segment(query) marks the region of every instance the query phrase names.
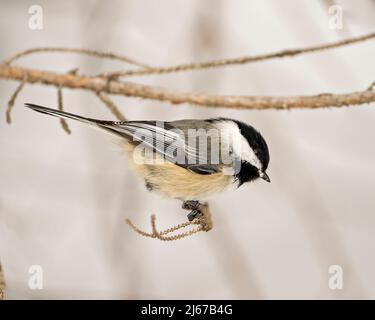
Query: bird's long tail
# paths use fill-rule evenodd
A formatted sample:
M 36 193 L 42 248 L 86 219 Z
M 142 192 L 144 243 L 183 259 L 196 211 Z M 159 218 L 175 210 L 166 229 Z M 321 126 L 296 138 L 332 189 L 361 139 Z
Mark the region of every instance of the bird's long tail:
M 89 125 L 120 137 L 129 138 L 129 136 L 124 131 L 120 129 L 121 122 L 107 121 L 99 120 L 85 117 L 70 113 L 37 105 L 29 103 L 25 103 L 25 106 L 38 112 L 65 119 L 70 119 L 78 121 Z

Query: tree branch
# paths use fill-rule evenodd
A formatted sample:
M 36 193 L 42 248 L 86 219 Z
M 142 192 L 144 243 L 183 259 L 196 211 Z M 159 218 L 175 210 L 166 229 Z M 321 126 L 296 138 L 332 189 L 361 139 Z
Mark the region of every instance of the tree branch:
M 92 56 L 99 58 L 103 58 L 107 59 L 116 60 L 128 63 L 140 67 L 147 69 L 151 67 L 147 65 L 125 56 L 122 56 L 115 54 L 107 52 L 102 52 L 94 50 L 78 48 L 51 47 L 41 47 L 39 48 L 33 48 L 20 52 L 5 60 L 3 63 L 8 65 L 22 57 L 36 53 L 74 53 L 87 55 Z
M 11 124 L 12 121 L 11 114 L 13 108 L 17 97 L 22 90 L 25 84 L 26 80 L 27 79 L 23 79 L 20 83 L 11 97 L 8 102 L 7 108 L 6 111 L 6 120 L 8 124 Z
M 206 62 L 182 64 L 173 66 L 163 67 L 148 67 L 147 69 L 135 70 L 127 70 L 115 72 L 109 72 L 100 74 L 100 76 L 116 78 L 123 76 L 148 75 L 153 74 L 162 74 L 179 72 L 193 70 L 212 68 L 234 65 L 241 65 L 256 62 L 278 58 L 282 58 L 296 56 L 302 54 L 328 50 L 366 41 L 375 38 L 375 33 L 371 33 L 366 35 L 343 40 L 331 43 L 320 45 L 301 48 L 283 50 L 267 54 L 226 59 L 208 61 Z
M 4 300 L 5 298 L 5 293 L 6 285 L 5 281 L 4 272 L 2 268 L 1 261 L 0 262 L 0 300 Z
M 339 94 L 328 93 L 315 95 L 303 96 L 236 96 L 214 95 L 190 92 L 180 92 L 166 88 L 108 79 L 97 77 L 72 74 L 55 73 L 51 72 L 12 66 L 2 64 L 0 67 L 0 78 L 21 81 L 26 78 L 26 82 L 32 84 L 37 83 L 74 89 L 82 89 L 97 92 L 104 92 L 110 94 L 114 94 L 153 100 L 165 101 L 173 104 L 188 103 L 202 106 L 215 107 L 221 107 L 241 109 L 278 109 L 339 107 L 364 104 L 375 101 L 375 91 L 368 90 Z
M 208 204 L 206 203 L 200 205 L 201 216 L 199 216 L 192 221 L 185 222 L 172 227 L 162 231 L 158 231 L 156 227 L 156 216 L 151 214 L 151 222 L 152 232 L 150 233 L 144 231 L 135 226 L 129 218 L 125 220 L 128 225 L 136 232 L 141 235 L 145 237 L 149 237 L 158 239 L 164 241 L 173 241 L 181 239 L 187 237 L 191 236 L 196 233 L 204 231 L 207 232 L 211 230 L 213 226 L 211 215 Z M 192 226 L 197 226 L 197 227 L 184 232 L 179 233 L 175 233 L 176 231 L 185 229 Z
M 58 109 L 58 110 L 63 111 L 64 111 L 63 103 L 63 99 L 62 90 L 61 86 L 58 86 L 57 91 Z M 67 134 L 71 134 L 71 131 L 68 124 L 66 120 L 62 118 L 60 118 L 60 123 L 63 129 Z

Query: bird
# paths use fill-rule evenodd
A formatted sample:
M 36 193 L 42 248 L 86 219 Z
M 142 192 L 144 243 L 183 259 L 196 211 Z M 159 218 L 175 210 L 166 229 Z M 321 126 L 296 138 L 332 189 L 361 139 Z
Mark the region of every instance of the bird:
M 269 148 L 264 138 L 253 126 L 238 120 L 229 118 L 189 119 L 170 121 L 111 121 L 94 119 L 30 103 L 25 103 L 26 107 L 41 113 L 65 119 L 75 120 L 101 130 L 119 138 L 120 144 L 128 158 L 128 163 L 135 172 L 143 178 L 146 188 L 150 191 L 156 192 L 164 196 L 182 201 L 182 208 L 191 211 L 187 216 L 189 222 L 202 215 L 202 210 L 203 201 L 212 195 L 232 188 L 237 189 L 246 183 L 261 179 L 270 182 L 270 178 L 266 172 L 270 161 Z

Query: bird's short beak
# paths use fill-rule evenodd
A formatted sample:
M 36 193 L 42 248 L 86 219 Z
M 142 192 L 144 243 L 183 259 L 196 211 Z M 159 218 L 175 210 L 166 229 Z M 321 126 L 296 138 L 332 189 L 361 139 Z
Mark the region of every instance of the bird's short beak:
M 271 181 L 268 175 L 264 172 L 260 171 L 259 173 L 259 177 L 266 181 L 270 183 Z

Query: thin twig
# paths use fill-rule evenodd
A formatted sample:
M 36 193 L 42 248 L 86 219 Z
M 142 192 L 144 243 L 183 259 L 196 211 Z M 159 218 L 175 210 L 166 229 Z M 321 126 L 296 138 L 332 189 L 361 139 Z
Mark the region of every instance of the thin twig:
M 117 107 L 105 92 L 97 92 L 96 94 L 100 99 L 107 107 L 116 118 L 121 121 L 127 121 L 127 118 L 121 113 Z
M 197 219 L 183 223 L 162 231 L 157 231 L 156 224 L 156 216 L 151 214 L 151 220 L 152 232 L 150 233 L 146 232 L 135 226 L 133 222 L 129 219 L 125 220 L 128 225 L 136 232 L 141 235 L 145 237 L 149 237 L 154 238 L 165 241 L 169 241 L 176 240 L 186 237 L 198 232 L 202 231 L 202 227 L 200 226 L 186 232 L 170 236 L 167 236 L 167 234 L 195 225 L 199 224 L 198 218 Z
M 6 286 L 4 273 L 1 262 L 0 260 L 0 300 L 4 300 L 5 298 L 5 294 Z
M 77 68 L 74 68 L 68 71 L 67 73 L 73 75 L 77 75 L 79 70 L 78 66 Z
M 126 56 L 114 54 L 115 53 L 96 51 L 98 50 L 92 50 L 80 48 L 75 48 L 53 47 L 41 47 L 39 48 L 32 48 L 21 52 L 16 54 L 5 60 L 3 63 L 8 65 L 20 58 L 31 54 L 45 52 L 52 53 L 56 52 L 57 53 L 74 53 L 87 55 L 92 56 L 99 58 L 103 58 L 107 59 L 116 60 L 124 62 L 140 67 L 147 68 L 151 67 Z
M 151 67 L 147 69 L 135 70 L 128 70 L 103 73 L 98 76 L 116 78 L 123 76 L 148 75 L 153 74 L 162 74 L 186 71 L 220 67 L 234 65 L 241 65 L 256 62 L 278 58 L 282 58 L 296 56 L 302 54 L 337 48 L 349 45 L 366 41 L 375 38 L 375 33 L 370 33 L 370 34 L 321 45 L 293 49 L 289 49 L 266 54 L 261 55 L 247 56 L 235 58 L 215 60 L 196 63 L 190 63 L 164 67 Z
M 234 96 L 218 95 L 190 92 L 180 92 L 172 89 L 115 80 L 108 82 L 107 79 L 81 75 L 75 75 L 63 73 L 56 73 L 19 67 L 4 65 L 0 65 L 0 78 L 22 81 L 25 76 L 27 76 L 26 82 L 31 83 L 40 83 L 46 85 L 58 86 L 75 89 L 83 89 L 96 92 L 105 92 L 109 94 L 116 94 L 120 95 L 168 102 L 174 104 L 186 103 L 203 106 L 212 107 L 220 107 L 240 109 L 291 109 L 295 108 L 300 109 L 334 107 L 340 107 L 365 104 L 375 101 L 375 91 L 364 90 L 340 94 L 336 94 L 330 93 L 306 96 Z
M 9 124 L 11 124 L 12 119 L 11 118 L 11 113 L 15 103 L 17 97 L 23 88 L 26 82 L 26 76 L 27 78 L 26 74 L 23 80 L 22 80 L 18 86 L 8 102 L 6 112 L 6 122 Z
M 375 80 L 368 88 L 367 90 L 370 91 L 375 89 Z
M 61 86 L 58 86 L 57 90 L 58 96 L 58 110 L 63 111 L 64 111 L 63 106 L 63 101 L 62 90 Z M 61 125 L 63 129 L 67 134 L 71 134 L 71 131 L 68 125 L 68 124 L 65 119 L 61 118 L 59 118 Z
M 162 231 L 158 231 L 156 227 L 156 216 L 151 214 L 151 222 L 152 232 L 150 233 L 144 231 L 137 227 L 133 223 L 129 218 L 125 220 L 128 225 L 136 232 L 141 235 L 145 237 L 149 237 L 158 239 L 164 241 L 172 241 L 181 239 L 202 231 L 206 231 L 207 232 L 211 230 L 213 226 L 212 221 L 211 215 L 208 204 L 202 204 L 200 208 L 202 215 L 196 218 L 192 221 L 188 221 L 184 223 L 177 225 Z M 167 235 L 177 231 L 194 225 L 198 225 L 197 227 L 185 232 L 180 233 L 168 236 Z
M 151 219 L 151 224 L 154 237 L 160 240 L 165 241 L 173 241 L 181 239 L 192 235 L 201 231 L 203 231 L 203 227 L 200 225 L 196 228 L 185 232 L 174 235 L 168 236 L 165 235 L 171 232 L 168 231 L 171 230 L 184 228 L 179 225 L 166 230 L 167 231 L 162 232 L 158 232 L 157 228 L 156 227 L 156 216 L 152 214 Z M 189 225 L 199 224 L 198 218 L 188 223 L 186 223 L 188 227 Z

